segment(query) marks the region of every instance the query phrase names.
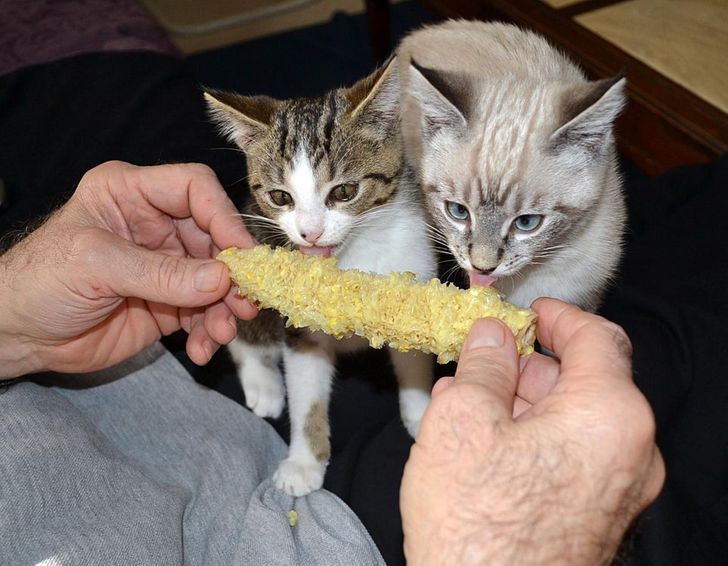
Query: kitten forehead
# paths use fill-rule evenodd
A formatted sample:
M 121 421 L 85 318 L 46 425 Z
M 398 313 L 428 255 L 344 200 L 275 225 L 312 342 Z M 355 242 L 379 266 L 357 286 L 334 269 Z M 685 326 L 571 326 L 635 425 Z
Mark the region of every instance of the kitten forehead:
M 519 181 L 525 177 L 530 158 L 536 146 L 547 130 L 552 105 L 547 88 L 537 88 L 523 81 L 514 80 L 501 83 L 496 87 L 484 90 L 479 106 L 482 110 L 482 115 L 472 125 L 474 135 L 469 150 L 469 172 L 472 177 L 481 179 L 484 190 L 495 197 L 502 197 L 502 192 L 517 185 Z
M 543 148 L 554 127 L 554 108 L 558 103 L 557 84 L 537 84 L 521 78 L 511 78 L 479 86 L 480 94 L 477 101 L 478 111 L 471 121 L 468 136 L 444 138 L 437 147 L 433 147 L 423 166 L 425 180 L 440 186 L 445 192 L 456 195 L 463 201 L 475 207 L 490 202 L 516 210 L 530 205 L 532 189 L 542 185 L 541 179 L 550 177 L 550 163 L 543 159 Z
M 316 193 L 316 178 L 309 158 L 306 152 L 301 148 L 294 158 L 290 172 L 288 176 L 288 183 L 294 197 L 294 201 L 304 204 Z

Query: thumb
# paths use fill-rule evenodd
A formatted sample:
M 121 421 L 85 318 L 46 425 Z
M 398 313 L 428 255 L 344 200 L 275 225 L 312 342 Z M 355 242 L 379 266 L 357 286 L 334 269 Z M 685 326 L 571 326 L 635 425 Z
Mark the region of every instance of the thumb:
M 489 318 L 476 321 L 470 331 L 462 348 L 453 384 L 475 384 L 487 389 L 496 406 L 501 407 L 509 418 L 512 414 L 513 404 L 517 386 L 519 371 L 519 361 L 515 341 L 509 329 L 497 319 Z
M 116 295 L 123 297 L 134 297 L 179 307 L 197 307 L 210 304 L 224 297 L 231 285 L 227 268 L 223 263 L 213 259 L 194 259 L 174 256 L 145 249 L 119 237 L 112 236 L 113 240 L 105 248 L 103 271 L 91 270 L 101 285 Z

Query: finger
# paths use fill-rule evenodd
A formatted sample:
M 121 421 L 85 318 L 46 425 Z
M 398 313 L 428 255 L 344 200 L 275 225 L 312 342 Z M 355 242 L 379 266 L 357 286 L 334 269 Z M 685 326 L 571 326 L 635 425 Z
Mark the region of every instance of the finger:
M 199 228 L 193 217 L 175 220 L 176 231 L 188 255 L 194 258 L 207 259 L 215 257 L 220 250 L 214 244 L 210 235 Z
M 210 338 L 219 344 L 227 344 L 236 336 L 237 330 L 235 319 L 228 307 L 224 303 L 220 302 L 213 305 L 207 308 L 204 315 L 204 326 Z
M 653 501 L 658 496 L 664 485 L 666 476 L 666 469 L 664 460 L 657 445 L 653 445 L 651 461 L 649 467 L 648 479 L 645 486 L 644 491 L 645 498 L 644 505 L 646 506 Z
M 438 395 L 452 384 L 454 377 L 450 376 L 448 377 L 443 377 L 437 380 L 432 389 L 431 394 L 433 398 Z
M 202 309 L 179 308 L 180 325 L 185 332 L 189 334 L 191 330 L 192 317 L 194 313 L 199 311 Z
M 256 243 L 245 227 L 234 204 L 225 192 L 215 174 L 209 167 L 199 164 L 177 164 L 152 167 L 136 167 L 128 171 L 128 181 L 151 205 L 177 218 L 192 217 L 200 228 L 211 235 L 213 241 L 221 249 L 233 246 L 240 247 L 252 247 Z
M 220 346 L 210 337 L 205 328 L 204 321 L 204 313 L 200 312 L 193 315 L 191 321 L 191 327 L 186 346 L 186 351 L 190 359 L 197 365 L 204 365 L 209 362 L 212 357 Z
M 159 303 L 147 302 L 147 307 L 154 318 L 163 336 L 167 336 L 175 332 L 181 328 L 179 310 L 177 307 Z
M 467 337 L 461 353 L 453 385 L 476 384 L 486 389 L 494 401 L 494 405 L 501 408 L 504 415 L 511 416 L 518 375 L 518 355 L 513 335 L 503 323 L 496 319 L 489 318 L 476 321 Z
M 224 300 L 226 304 L 237 318 L 244 320 L 252 320 L 259 312 L 259 308 L 245 297 L 240 296 L 235 288 L 231 288 Z
M 526 357 L 522 358 L 520 363 L 521 371 L 517 389 L 517 395 L 530 404 L 535 404 L 547 396 L 553 389 L 558 379 L 560 372 L 560 365 L 555 359 L 538 353 L 534 353 Z
M 522 398 L 517 395 L 514 400 L 513 411 L 513 418 L 516 419 L 523 416 L 530 408 L 532 408 L 533 404 Z
M 537 336 L 543 346 L 555 352 L 561 360 L 561 374 L 583 377 L 589 375 L 600 380 L 605 375 L 631 380 L 631 345 L 624 331 L 617 325 L 599 316 L 585 312 L 575 306 L 553 299 L 538 299 L 532 306 L 538 315 Z
M 92 230 L 85 243 L 80 243 L 84 247 L 83 256 L 85 270 L 78 276 L 87 280 L 94 292 L 112 296 L 133 297 L 180 307 L 194 307 L 212 304 L 226 295 L 231 285 L 227 268 L 224 264 L 215 260 L 192 259 L 176 257 L 145 249 L 103 230 Z

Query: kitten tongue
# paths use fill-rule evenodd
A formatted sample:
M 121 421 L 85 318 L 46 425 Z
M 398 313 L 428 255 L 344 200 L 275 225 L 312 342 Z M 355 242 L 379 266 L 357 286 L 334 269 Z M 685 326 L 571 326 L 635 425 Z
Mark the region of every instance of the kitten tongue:
M 497 280 L 497 278 L 484 274 L 474 271 L 469 271 L 468 273 L 471 287 L 476 286 L 481 286 L 485 287 L 493 285 Z
M 299 250 L 300 250 L 302 254 L 312 256 L 322 256 L 327 257 L 331 256 L 332 251 L 332 247 L 328 247 L 308 246 L 310 247 L 303 246 L 299 246 Z

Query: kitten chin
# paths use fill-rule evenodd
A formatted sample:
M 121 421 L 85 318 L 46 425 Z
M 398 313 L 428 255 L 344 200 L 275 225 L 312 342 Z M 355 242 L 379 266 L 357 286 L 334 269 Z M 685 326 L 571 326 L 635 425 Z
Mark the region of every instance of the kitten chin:
M 593 310 L 617 268 L 621 254 L 626 211 L 616 164 L 612 125 L 625 103 L 625 81 L 622 77 L 589 82 L 579 68 L 538 35 L 507 24 L 451 21 L 414 32 L 397 48 L 402 89 L 402 129 L 406 153 L 421 182 L 428 213 L 439 242 L 447 245 L 461 268 L 469 272 L 473 284 L 493 284 L 512 302 L 526 307 L 539 296 L 553 296 Z

